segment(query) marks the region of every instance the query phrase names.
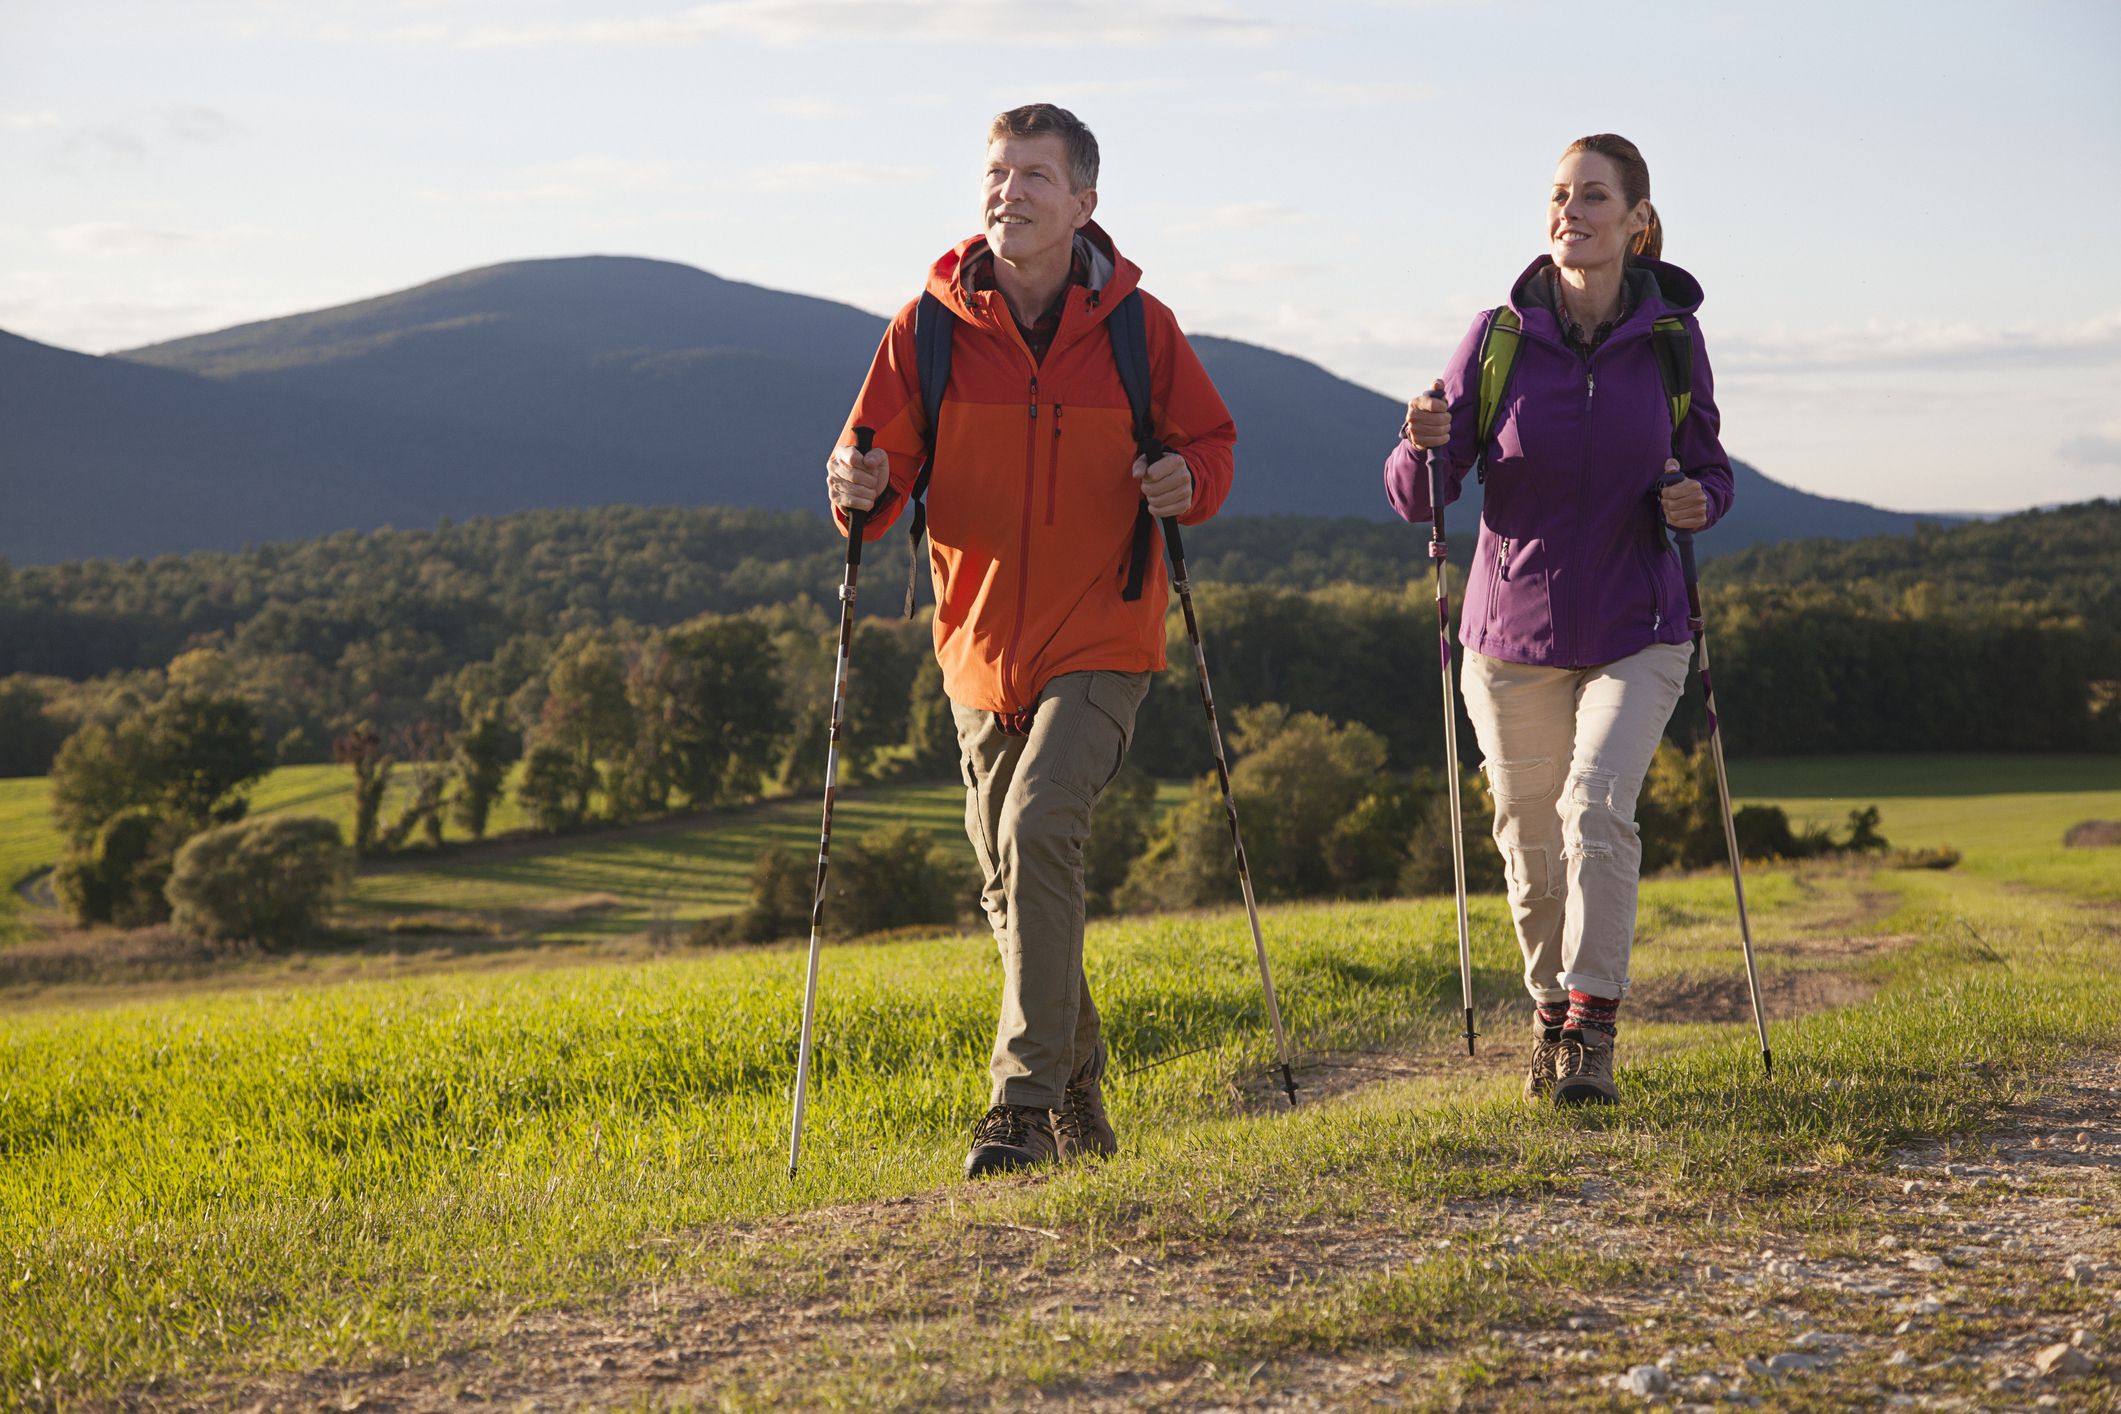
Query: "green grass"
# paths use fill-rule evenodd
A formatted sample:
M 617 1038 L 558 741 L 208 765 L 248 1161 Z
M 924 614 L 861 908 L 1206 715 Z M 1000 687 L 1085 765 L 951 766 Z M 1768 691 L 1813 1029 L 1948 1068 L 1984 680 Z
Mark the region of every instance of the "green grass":
M 998 964 L 987 940 L 957 937 L 831 949 L 826 958 L 809 1147 L 801 1176 L 785 1176 L 785 1127 L 802 959 L 795 949 L 670 958 L 638 965 L 474 973 L 11 1012 L 0 1050 L 0 1395 L 32 1387 L 106 1400 L 149 1375 L 385 1357 L 435 1348 L 465 1316 L 577 1302 L 677 1271 L 680 1237 L 741 1219 L 927 1190 L 950 1182 L 983 1090 Z M 2121 979 L 2105 962 L 2112 943 L 2076 903 L 1971 875 L 1817 868 L 1755 873 L 1751 889 L 1765 969 L 1804 966 L 1782 943 L 1818 931 L 1912 933 L 1919 942 L 1854 964 L 1883 990 L 1872 1003 L 1776 1026 L 1778 1084 L 1761 1086 L 1746 1027 L 1644 1025 L 1631 1030 L 1630 1106 L 1583 1128 L 1509 1106 L 1503 1080 L 1408 1082 L 1266 1122 L 1255 1114 L 1268 1051 L 1243 915 L 1227 911 L 1093 925 L 1086 954 L 1116 1062 L 1111 1098 L 1130 1150 L 1113 1164 L 975 1196 L 941 1225 L 995 1218 L 1152 1243 L 1231 1239 L 1309 1211 L 1420 1215 L 1449 1200 L 1552 1191 L 1597 1164 L 1671 1184 L 1674 1215 L 1782 1194 L 1791 1167 L 1869 1162 L 1906 1137 L 1975 1125 L 1999 1097 L 2073 1048 L 2114 1039 Z M 1449 905 L 1425 901 L 1271 908 L 1265 921 L 1291 1030 L 1308 1053 L 1387 1045 L 1444 1049 L 1458 1013 Z M 1273 1322 L 1211 1297 L 1169 1316 L 1147 1358 L 1177 1363 L 1432 1337 L 1505 1302 L 1490 1269 L 1464 1262 L 1303 1299 Z M 1714 873 L 1646 884 L 1640 972 L 1740 975 L 1726 887 Z M 1518 964 L 1499 899 L 1474 901 L 1478 996 L 1494 1030 L 1516 1010 Z M 1076 1349 L 1041 1343 L 999 1358 L 1065 1382 L 1112 1354 L 1109 1340 L 1086 1337 Z M 2052 812 L 2028 814 L 1984 850 L 2047 849 Z M 801 1261 L 759 1275 L 796 1289 Z
M 1962 850 L 1966 872 L 2025 886 L 2064 890 L 2102 899 L 2121 899 L 2121 849 L 2060 849 L 2063 833 L 2085 819 L 2121 819 L 2121 756 L 1912 755 L 1802 758 L 1732 763 L 1733 790 L 1741 802 L 1780 805 L 1796 827 L 1813 824 L 1844 828 L 1849 810 L 1875 803 L 1881 810 L 1881 830 L 1895 847 L 1948 846 Z

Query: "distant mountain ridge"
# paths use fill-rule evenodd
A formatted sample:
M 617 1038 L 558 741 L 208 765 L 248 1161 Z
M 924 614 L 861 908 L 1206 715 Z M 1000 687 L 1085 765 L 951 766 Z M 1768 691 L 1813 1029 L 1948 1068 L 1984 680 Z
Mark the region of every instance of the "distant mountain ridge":
M 356 303 L 239 326 L 94 359 L 0 333 L 0 497 L 31 512 L 0 520 L 0 553 L 20 563 L 165 553 L 549 507 L 633 504 L 815 509 L 821 496 L 821 465 L 883 330 L 883 320 L 850 306 L 723 279 L 689 266 L 634 257 L 590 256 L 492 265 Z M 1237 341 L 1196 335 L 1193 342 L 1240 425 L 1239 476 L 1228 507 L 1232 513 L 1387 516 L 1378 472 L 1400 417 L 1399 403 L 1297 358 Z M 1738 465 L 1740 513 L 1712 537 L 1717 552 L 1801 535 L 1850 537 L 1911 530 L 1923 517 L 1800 493 Z M 1477 500 L 1456 512 L 1470 526 Z

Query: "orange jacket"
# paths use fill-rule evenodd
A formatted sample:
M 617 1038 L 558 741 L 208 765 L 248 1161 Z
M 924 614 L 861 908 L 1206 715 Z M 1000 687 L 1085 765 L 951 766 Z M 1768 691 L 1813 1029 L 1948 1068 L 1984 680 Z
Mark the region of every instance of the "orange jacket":
M 948 696 L 975 711 L 1016 712 L 1032 706 L 1045 685 L 1060 674 L 1092 670 L 1155 671 L 1163 669 L 1168 578 L 1157 547 L 1138 601 L 1122 600 L 1140 491 L 1130 471 L 1136 454 L 1131 411 L 1111 353 L 1105 317 L 1138 283 L 1140 273 L 1093 223 L 1080 234 L 1089 240 L 1090 284 L 1068 288 L 1062 322 L 1042 364 L 1034 361 L 999 290 L 971 291 L 962 275 L 990 257 L 983 235 L 963 242 L 934 263 L 927 285 L 958 317 L 935 465 L 927 495 L 929 554 L 935 592 L 934 641 Z M 1194 503 L 1180 521 L 1194 525 L 1214 515 L 1231 487 L 1235 430 L 1229 413 L 1166 305 L 1143 293 L 1152 376 L 1151 410 L 1160 437 L 1187 461 L 1194 483 Z M 867 523 L 865 540 L 882 536 L 904 508 L 928 438 L 914 349 L 914 302 L 892 320 L 839 440 L 849 444 L 857 424 L 875 429 L 874 446 L 888 453 L 892 491 Z

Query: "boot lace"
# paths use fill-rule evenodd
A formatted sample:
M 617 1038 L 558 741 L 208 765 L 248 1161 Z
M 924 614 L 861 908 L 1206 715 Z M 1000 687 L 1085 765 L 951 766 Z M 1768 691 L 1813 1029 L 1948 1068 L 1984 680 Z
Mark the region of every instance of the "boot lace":
M 1013 1105 L 997 1104 L 989 1110 L 976 1127 L 974 1138 L 975 1145 L 993 1144 L 1020 1148 L 1025 1146 L 1029 1133 L 1031 1111 Z
M 1094 1101 L 1090 1082 L 1070 1082 L 1065 1089 L 1062 1108 L 1054 1115 L 1054 1125 L 1057 1135 L 1073 1142 L 1087 1138 L 1093 1129 Z

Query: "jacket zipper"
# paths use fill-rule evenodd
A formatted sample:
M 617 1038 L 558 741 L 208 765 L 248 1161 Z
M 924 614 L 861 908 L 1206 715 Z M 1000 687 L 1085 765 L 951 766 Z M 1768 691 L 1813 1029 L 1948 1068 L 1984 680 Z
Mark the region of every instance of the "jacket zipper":
M 1061 458 L 1062 420 L 1063 404 L 1057 401 L 1054 406 L 1049 477 L 1045 513 L 1045 525 L 1052 526 L 1055 522 L 1057 488 Z
M 1015 671 L 1015 663 L 1020 643 L 1029 584 L 1028 563 L 1036 485 L 1036 447 L 1038 378 L 1035 371 L 1030 378 L 1027 405 L 1025 475 L 1020 522 L 1016 606 L 1002 677 L 1005 689 L 1009 687 Z
M 1508 559 L 1511 545 L 1511 541 L 1507 536 L 1498 539 L 1497 570 L 1500 581 L 1508 582 L 1509 577 L 1509 568 Z

